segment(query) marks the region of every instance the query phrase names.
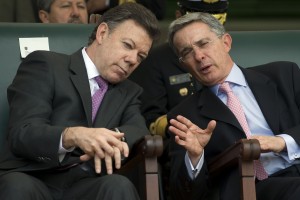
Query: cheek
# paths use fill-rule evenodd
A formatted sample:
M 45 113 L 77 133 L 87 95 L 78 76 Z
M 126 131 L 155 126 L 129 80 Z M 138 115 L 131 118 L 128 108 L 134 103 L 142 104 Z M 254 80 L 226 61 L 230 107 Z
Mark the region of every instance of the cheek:
M 88 14 L 84 11 L 82 11 L 80 15 L 80 16 L 83 20 L 87 22 Z
M 129 72 L 130 74 L 140 66 L 140 64 L 129 68 Z

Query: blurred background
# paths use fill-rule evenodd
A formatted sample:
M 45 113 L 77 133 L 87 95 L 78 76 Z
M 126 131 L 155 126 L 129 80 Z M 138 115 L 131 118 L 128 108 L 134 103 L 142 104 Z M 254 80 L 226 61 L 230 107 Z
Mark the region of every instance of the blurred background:
M 300 0 L 229 0 L 229 6 L 226 27 L 228 31 L 235 30 L 240 30 L 238 31 L 247 30 L 282 30 L 286 29 L 299 30 L 300 28 Z M 174 19 L 174 14 L 176 7 L 176 3 L 173 3 L 177 0 L 167 0 L 167 14 L 164 20 L 167 23 Z
M 229 5 L 227 19 L 225 26 L 227 31 L 243 31 L 284 30 L 300 30 L 300 0 L 229 0 Z M 160 23 L 163 33 L 161 40 L 165 40 L 165 35 L 166 37 L 168 27 L 171 21 L 175 19 L 176 0 L 167 0 L 167 11 L 165 17 Z

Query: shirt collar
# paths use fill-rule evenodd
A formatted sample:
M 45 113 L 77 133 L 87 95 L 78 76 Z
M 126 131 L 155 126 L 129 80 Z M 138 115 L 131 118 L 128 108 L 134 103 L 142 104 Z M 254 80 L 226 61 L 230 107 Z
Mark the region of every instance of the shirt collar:
M 234 64 L 229 74 L 225 80 L 231 84 L 237 85 L 245 87 L 247 87 L 247 83 L 245 79 L 244 75 L 239 67 L 234 63 Z M 219 85 L 221 84 L 216 84 L 218 85 L 215 85 L 210 88 L 213 93 L 217 95 L 219 89 Z
M 88 55 L 86 51 L 86 47 L 85 47 L 82 49 L 82 53 L 84 61 L 86 67 L 87 73 L 89 80 L 100 75 L 95 65 Z

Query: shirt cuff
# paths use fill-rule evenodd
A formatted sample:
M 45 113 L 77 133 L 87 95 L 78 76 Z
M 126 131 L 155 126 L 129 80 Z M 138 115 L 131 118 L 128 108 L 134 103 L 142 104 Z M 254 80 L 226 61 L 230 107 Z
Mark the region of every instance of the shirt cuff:
M 62 144 L 62 140 L 63 134 L 61 134 L 60 140 L 58 153 L 59 161 L 59 162 L 63 162 L 62 161 L 64 158 L 66 154 L 66 153 L 71 152 L 76 148 L 74 147 L 72 147 L 68 149 L 65 149 Z
M 195 168 L 194 168 L 190 159 L 186 151 L 185 158 L 185 164 L 187 168 L 188 172 L 189 175 L 192 180 L 194 180 L 198 175 L 204 163 L 204 151 L 203 153 Z
M 278 154 L 283 158 L 290 163 L 296 160 L 300 159 L 300 148 L 298 144 L 296 142 L 290 135 L 284 134 L 279 134 L 281 135 L 276 135 L 281 137 L 285 140 L 287 152 L 282 152 Z

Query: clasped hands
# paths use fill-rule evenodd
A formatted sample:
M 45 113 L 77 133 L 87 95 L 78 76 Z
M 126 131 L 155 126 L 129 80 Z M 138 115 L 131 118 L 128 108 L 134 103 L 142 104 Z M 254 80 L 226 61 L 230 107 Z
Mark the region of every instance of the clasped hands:
M 89 160 L 93 158 L 94 160 L 96 173 L 101 173 L 101 164 L 103 159 L 107 170 L 107 174 L 113 174 L 113 162 L 114 160 L 115 168 L 118 169 L 121 167 L 122 156 L 128 157 L 129 153 L 129 148 L 126 142 L 122 141 L 123 136 L 124 138 L 124 133 L 117 132 L 104 128 L 97 128 L 75 127 L 71 127 L 65 130 L 63 137 L 63 147 L 67 149 L 73 147 L 79 147 L 86 154 L 80 156 L 80 160 L 84 162 Z

